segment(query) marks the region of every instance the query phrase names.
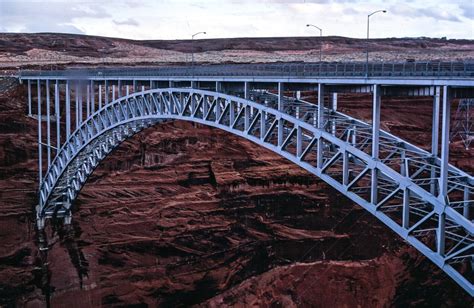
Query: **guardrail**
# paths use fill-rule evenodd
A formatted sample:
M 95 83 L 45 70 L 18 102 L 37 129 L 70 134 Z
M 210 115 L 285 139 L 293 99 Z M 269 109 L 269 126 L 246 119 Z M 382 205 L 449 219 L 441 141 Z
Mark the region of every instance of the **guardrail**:
M 465 62 L 372 62 L 367 65 L 365 62 L 301 63 L 242 64 L 228 64 L 185 66 L 170 66 L 151 68 L 144 67 L 140 68 L 117 68 L 72 69 L 57 71 L 20 71 L 20 77 L 53 76 L 78 77 L 82 76 L 93 77 L 144 77 L 163 76 L 184 77 L 197 76 L 272 76 L 305 77 L 456 77 L 467 78 L 474 77 L 474 61 Z

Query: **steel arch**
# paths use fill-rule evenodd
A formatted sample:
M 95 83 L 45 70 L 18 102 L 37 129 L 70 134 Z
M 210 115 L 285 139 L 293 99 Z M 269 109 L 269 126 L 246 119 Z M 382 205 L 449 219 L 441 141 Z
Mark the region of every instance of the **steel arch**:
M 38 228 L 43 228 L 45 217 L 62 216 L 69 220 L 72 203 L 94 169 L 113 149 L 129 136 L 148 126 L 167 120 L 186 120 L 219 128 L 247 139 L 284 157 L 320 178 L 374 215 L 441 268 L 473 296 L 472 265 L 474 253 L 474 224 L 463 216 L 454 203 L 441 199 L 427 188 L 423 178 L 417 178 L 414 173 L 421 174 L 426 169 L 436 169 L 437 163 L 428 163 L 430 158 L 427 153 L 405 142 L 403 156 L 398 145 L 404 141 L 381 131 L 381 147 L 386 147 L 387 156 L 381 159 L 374 159 L 366 150 L 371 143 L 367 124 L 329 110 L 319 111 L 316 106 L 300 101 L 288 104 L 284 110 L 269 103 L 274 95 L 268 92 L 254 93 L 253 99 L 264 97 L 266 104 L 221 93 L 188 88 L 151 89 L 122 97 L 107 104 L 91 115 L 70 135 L 49 167 L 39 190 L 39 203 L 37 207 Z M 467 187 L 472 190 L 471 182 L 456 181 L 457 176 L 452 176 L 452 190 Z M 391 164 L 397 155 L 396 164 L 403 164 L 399 171 Z M 453 167 L 449 172 L 466 176 L 459 170 Z M 460 265 L 468 264 L 467 273 Z M 407 163 L 408 156 L 412 164 Z

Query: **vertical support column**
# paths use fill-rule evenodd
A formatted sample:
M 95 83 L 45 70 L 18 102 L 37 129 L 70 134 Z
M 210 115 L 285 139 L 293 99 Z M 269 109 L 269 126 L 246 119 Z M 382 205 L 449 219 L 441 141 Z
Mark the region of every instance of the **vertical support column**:
M 108 80 L 105 80 L 105 105 L 107 105 L 109 101 L 109 91 Z
M 57 155 L 60 149 L 61 145 L 60 126 L 61 125 L 60 120 L 60 99 L 59 97 L 60 93 L 59 84 L 58 80 L 56 80 L 55 87 L 55 104 L 56 124 L 56 135 L 57 143 L 56 148 L 57 146 L 56 155 Z
M 410 196 L 410 192 L 408 188 L 406 186 L 403 191 L 403 203 L 402 222 L 402 226 L 403 228 L 408 229 L 409 227 L 409 210 L 410 202 L 409 204 Z
M 404 176 L 409 176 L 409 169 L 408 162 L 406 158 L 406 150 L 404 146 L 402 146 L 401 153 L 400 152 L 401 160 L 401 167 L 400 174 Z
M 379 155 L 379 146 L 380 124 L 381 101 L 380 89 L 380 85 L 373 85 L 373 104 L 372 127 L 372 158 L 378 159 Z
M 324 130 L 324 124 L 323 126 L 324 120 L 324 85 L 320 83 L 318 85 L 318 101 L 317 122 L 317 127 Z M 317 141 L 317 166 L 316 164 L 317 169 L 321 169 L 322 168 L 323 160 L 323 141 L 321 136 Z
M 31 86 L 31 81 L 32 80 L 28 79 L 28 116 L 32 116 L 32 103 Z
M 118 89 L 117 92 L 118 92 L 117 94 L 117 98 L 123 97 L 122 96 L 122 87 L 121 80 L 118 80 L 117 83 L 118 83 L 117 88 Z M 151 84 L 151 81 L 150 82 Z
M 352 136 L 351 141 L 353 146 L 356 146 L 357 142 L 357 129 L 356 125 L 353 125 L 352 130 Z
M 39 182 L 39 186 L 41 186 L 43 181 L 42 174 L 42 138 L 41 107 L 41 86 L 40 79 L 38 79 L 37 82 L 37 103 L 38 129 L 38 162 Z
M 339 93 L 336 92 L 332 93 L 332 104 L 331 108 L 333 111 L 337 111 L 338 94 Z
M 65 111 L 66 119 L 66 140 L 69 138 L 71 129 L 71 125 L 70 108 L 70 82 L 68 79 L 66 82 L 66 89 L 65 93 L 66 99 L 66 107 Z
M 134 78 L 133 83 L 133 92 L 134 94 L 137 90 L 137 82 Z M 170 82 L 170 88 L 171 86 L 171 80 Z
M 324 85 L 320 83 L 318 85 L 318 98 L 317 96 L 318 104 L 317 123 L 317 127 L 321 129 L 323 129 L 324 119 Z
M 218 81 L 216 81 L 215 84 L 215 88 L 216 92 L 222 93 L 222 87 L 223 89 L 222 84 L 222 83 Z
M 216 122 L 218 122 L 221 115 L 221 108 L 222 110 L 220 100 L 219 98 L 216 98 L 215 103 L 216 104 L 215 108 L 216 118 Z M 211 105 L 212 107 L 212 104 Z
M 150 90 L 153 89 L 153 82 L 150 78 L 149 83 L 149 88 Z
M 98 87 L 99 93 L 98 91 L 99 96 L 98 94 L 98 99 L 99 109 L 103 108 L 102 107 L 102 86 L 100 83 Z
M 380 85 L 373 85 L 373 104 L 372 127 L 372 156 L 373 160 L 379 160 L 379 145 L 380 123 L 381 101 L 381 96 Z M 375 205 L 378 203 L 378 170 L 375 168 L 373 168 L 371 174 L 371 203 Z
M 245 108 L 244 113 L 244 129 L 246 132 L 249 128 L 250 124 L 250 106 L 245 105 L 244 108 Z
M 91 97 L 91 112 L 92 114 L 95 113 L 95 90 L 94 81 L 92 80 L 90 81 Z
M 191 82 L 190 80 L 190 85 L 192 89 L 196 89 L 197 87 L 197 82 L 192 80 Z
M 79 102 L 79 121 L 78 126 L 81 126 L 83 118 L 83 93 L 82 82 L 79 82 L 78 88 Z
M 345 150 L 344 149 L 343 156 L 343 177 L 342 182 L 343 186 L 347 186 L 349 183 L 349 153 Z
M 47 79 L 46 82 L 46 107 L 47 127 L 47 166 L 48 168 L 51 164 L 51 124 L 50 120 L 51 116 L 50 111 L 50 86 L 49 79 Z
M 337 92 L 333 92 L 335 93 L 332 93 L 332 96 L 331 109 L 334 112 L 338 111 L 337 110 Z M 336 136 L 336 121 L 337 120 L 333 119 L 331 125 L 331 131 L 332 135 Z
M 447 198 L 448 191 L 447 182 L 448 178 L 449 160 L 449 144 L 450 122 L 450 111 L 451 103 L 449 90 L 448 86 L 443 86 L 443 97 L 442 130 L 441 158 L 440 190 L 439 198 L 442 202 L 446 202 Z
M 432 129 L 432 150 L 431 150 L 433 158 L 437 159 L 439 150 L 438 151 L 439 145 L 439 126 L 440 104 L 440 93 L 441 91 L 440 86 L 435 86 L 435 93 L 433 101 Z M 430 191 L 432 194 L 436 194 L 437 181 L 436 172 L 436 168 L 433 166 L 430 173 L 431 182 L 430 187 Z
M 75 122 L 76 130 L 79 126 L 79 96 L 78 83 L 76 80 L 75 87 Z
M 435 89 L 435 93 L 433 101 L 433 105 L 432 126 L 432 149 L 431 151 L 433 156 L 436 157 L 438 156 L 439 138 L 439 124 L 440 102 L 440 86 L 436 86 Z
M 297 139 L 296 152 L 297 158 L 300 158 L 302 154 L 302 130 L 300 126 L 298 124 L 297 129 Z
M 249 82 L 244 82 L 244 99 L 248 100 L 250 96 L 250 86 Z
M 116 89 L 115 85 L 112 85 L 112 101 L 115 101 L 116 95 Z
M 263 142 L 266 132 L 266 112 L 263 110 L 261 110 L 260 132 L 261 135 L 260 138 Z
M 245 106 L 244 115 L 244 128 L 246 132 L 249 128 L 250 122 L 250 108 L 249 106 Z M 250 97 L 250 86 L 249 82 L 244 82 L 244 99 L 248 100 Z
M 91 90 L 90 88 L 90 84 L 87 84 L 86 87 L 86 104 L 87 106 L 86 111 L 87 119 L 90 116 L 91 112 L 91 105 L 90 94 Z
M 169 88 L 173 88 L 174 84 L 173 85 L 173 81 L 169 80 Z M 135 79 L 133 82 L 133 87 L 135 87 Z
M 445 223 L 446 215 L 444 212 L 439 214 L 438 226 L 437 233 L 437 252 L 442 256 L 444 256 L 445 252 Z
M 228 102 L 230 110 L 229 108 L 229 112 L 230 126 L 232 129 L 235 119 L 235 115 L 234 102 L 233 104 L 232 100 L 229 100 Z
M 204 97 L 202 99 L 202 105 L 203 115 L 203 119 L 207 119 L 206 118 L 208 111 L 208 106 L 209 108 L 208 104 L 207 99 L 208 98 Z
M 279 111 L 283 111 L 284 107 L 283 104 L 284 106 L 283 98 L 284 100 L 284 84 L 280 82 L 278 82 L 278 109 Z
M 130 94 L 130 90 L 129 85 L 126 85 L 126 96 L 129 96 Z
M 282 112 L 283 112 L 284 106 L 284 101 L 283 103 L 284 95 L 284 87 L 283 83 L 279 82 L 278 83 L 278 110 Z M 283 142 L 283 119 L 280 117 L 278 120 L 278 146 L 282 146 Z
M 463 215 L 466 219 L 470 220 L 470 192 L 469 183 L 470 182 L 466 181 L 466 186 L 464 187 L 463 198 L 464 203 L 463 206 Z

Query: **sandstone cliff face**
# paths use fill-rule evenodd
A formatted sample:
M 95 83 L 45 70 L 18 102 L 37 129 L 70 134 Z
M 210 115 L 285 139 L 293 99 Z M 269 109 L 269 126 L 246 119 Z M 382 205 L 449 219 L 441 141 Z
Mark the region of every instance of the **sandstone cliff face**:
M 100 165 L 83 189 L 76 203 L 72 227 L 65 228 L 58 224 L 47 228 L 50 249 L 45 253 L 38 252 L 33 219 L 36 183 L 35 121 L 24 116 L 24 88 L 13 84 L 0 98 L 1 131 L 0 200 L 0 305 L 41 306 L 48 302 L 53 307 L 122 306 L 126 305 L 171 307 L 195 305 L 206 307 L 239 306 L 381 307 L 414 305 L 435 306 L 470 306 L 470 298 L 442 272 L 370 215 L 315 177 L 275 154 L 237 137 L 208 127 L 181 122 L 171 122 L 148 129 L 125 142 Z M 361 97 L 357 106 L 341 102 L 341 107 L 366 118 L 367 98 Z M 426 127 L 412 119 L 406 119 L 426 138 Z M 386 128 L 403 127 L 405 120 L 395 123 L 383 118 Z M 387 115 L 395 116 L 387 102 Z

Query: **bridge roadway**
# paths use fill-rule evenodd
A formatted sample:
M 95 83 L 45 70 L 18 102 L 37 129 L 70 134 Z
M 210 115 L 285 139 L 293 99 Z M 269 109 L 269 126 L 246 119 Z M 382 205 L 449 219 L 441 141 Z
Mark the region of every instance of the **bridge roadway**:
M 449 128 L 452 97 L 473 97 L 474 81 L 474 66 L 470 63 L 444 65 L 426 64 L 405 64 L 403 74 L 396 73 L 398 65 L 382 64 L 383 76 L 373 76 L 378 66 L 374 64 L 369 76 L 355 64 L 336 64 L 337 73 L 333 74 L 330 68 L 311 64 L 244 65 L 234 70 L 234 66 L 172 67 L 161 69 L 88 70 L 33 72 L 23 72 L 19 79 L 28 83 L 28 113 L 38 119 L 39 201 L 36 210 L 39 230 L 44 228 L 47 217 L 64 217 L 65 223 L 70 223 L 73 203 L 88 177 L 103 159 L 125 139 L 147 127 L 169 120 L 186 120 L 213 126 L 240 136 L 280 154 L 323 180 L 374 215 L 441 268 L 463 288 L 474 297 L 474 223 L 473 202 L 474 177 L 449 164 Z M 432 151 L 426 151 L 379 128 L 382 96 L 433 96 Z M 337 92 L 364 92 L 373 94 L 373 116 L 370 124 L 337 111 Z M 284 93 L 316 89 L 318 104 L 313 104 L 298 98 L 288 97 Z M 30 88 L 36 84 L 35 95 Z M 303 76 L 291 72 L 304 72 Z

